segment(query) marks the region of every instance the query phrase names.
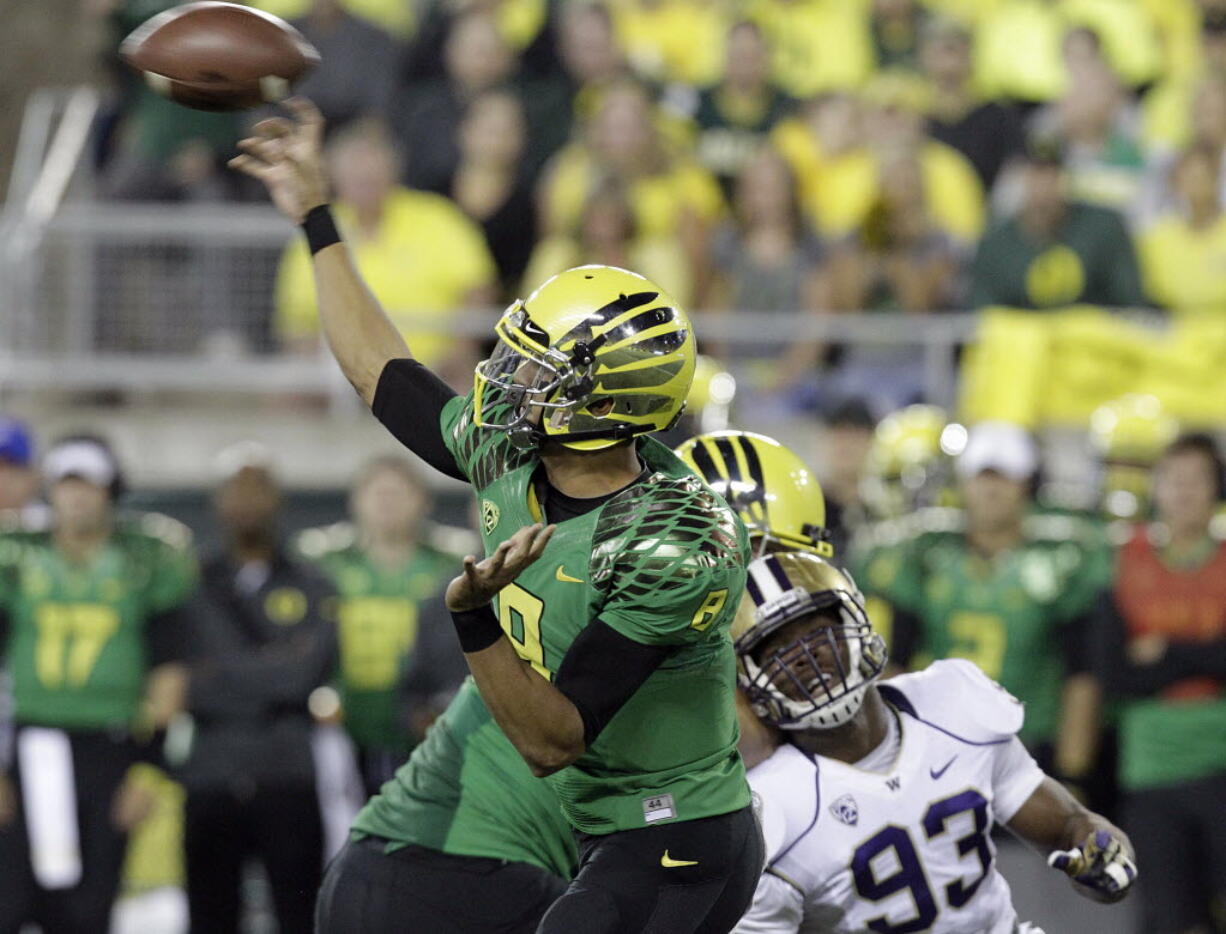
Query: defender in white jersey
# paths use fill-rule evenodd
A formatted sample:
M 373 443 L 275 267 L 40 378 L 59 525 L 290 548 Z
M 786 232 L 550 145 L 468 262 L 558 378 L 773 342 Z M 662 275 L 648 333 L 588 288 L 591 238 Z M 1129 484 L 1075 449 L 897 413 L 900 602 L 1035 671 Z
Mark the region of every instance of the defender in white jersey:
M 887 660 L 883 641 L 871 628 L 859 591 L 848 577 L 820 557 L 784 552 L 752 562 L 746 591 L 756 607 L 751 621 L 743 616 L 736 635 L 741 685 L 758 717 L 779 731 L 780 747 L 748 774 L 760 804 L 768 857 L 752 906 L 735 930 L 747 934 L 782 934 L 786 932 L 996 934 L 1034 929 L 1019 924 L 1006 881 L 995 868 L 991 830 L 999 822 L 1051 854 L 1048 862 L 1069 874 L 1080 892 L 1099 901 L 1116 901 L 1126 894 L 1136 876 L 1131 845 L 1121 830 L 1085 808 L 1040 770 L 1015 735 L 1023 723 L 1023 706 L 967 660 L 939 660 L 923 671 L 876 683 Z

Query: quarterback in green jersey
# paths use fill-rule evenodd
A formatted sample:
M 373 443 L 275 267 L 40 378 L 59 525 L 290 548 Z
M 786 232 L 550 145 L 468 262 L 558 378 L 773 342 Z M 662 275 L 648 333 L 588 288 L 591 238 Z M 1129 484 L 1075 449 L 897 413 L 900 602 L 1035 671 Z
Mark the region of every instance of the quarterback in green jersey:
M 197 580 L 186 529 L 163 516 L 117 516 L 112 503 L 123 487 L 118 465 L 109 447 L 98 438 L 81 436 L 63 440 L 49 448 L 42 467 L 50 505 L 50 527 L 41 531 L 15 527 L 0 532 L 0 662 L 11 674 L 15 728 L 14 749 L 0 752 L 0 931 L 16 931 L 30 921 L 56 931 L 97 931 L 117 892 L 128 830 L 141 816 L 145 796 L 127 774 L 149 739 L 179 709 L 184 683 L 182 606 Z
M 430 686 L 406 684 L 410 659 L 415 659 L 419 645 L 427 649 L 433 641 L 446 639 L 447 650 L 454 656 L 454 637 L 448 632 L 423 632 L 423 623 L 450 627 L 446 620 L 430 619 L 421 612 L 440 597 L 442 588 L 452 575 L 457 556 L 432 545 L 424 534 L 423 519 L 429 506 L 429 494 L 411 466 L 400 457 L 380 456 L 362 468 L 350 494 L 351 523 L 306 530 L 297 539 L 302 555 L 319 564 L 336 586 L 340 666 L 338 676 L 344 725 L 357 750 L 359 767 L 368 796 L 374 794 L 404 760 L 424 732 L 424 724 L 412 723 L 408 689 L 413 689 L 413 698 L 441 693 L 447 686 L 438 682 L 447 672 L 431 670 L 414 663 L 413 670 L 429 676 Z M 428 659 L 429 669 L 447 668 L 434 658 Z M 461 680 L 461 673 L 450 684 L 450 690 Z
M 264 181 L 280 210 L 303 225 L 311 252 L 324 331 L 343 371 L 391 432 L 428 463 L 476 488 L 487 558 L 468 558 L 446 597 L 475 685 L 461 692 L 447 713 L 469 722 L 491 718 L 534 775 L 547 779 L 579 841 L 579 873 L 539 924 L 540 932 L 729 931 L 747 907 L 761 867 L 762 845 L 736 743 L 735 667 L 728 631 L 743 588 L 749 550 L 745 529 L 733 512 L 670 451 L 645 435 L 669 427 L 680 412 L 694 372 L 694 338 L 685 314 L 655 285 L 637 274 L 609 267 L 582 267 L 560 274 L 508 309 L 497 325 L 495 350 L 477 369 L 472 393 L 461 398 L 419 364 L 364 285 L 331 219 L 320 160 L 322 120 L 309 102 L 293 101 L 295 120 L 273 119 L 259 124 L 233 165 Z M 396 885 L 376 830 L 351 844 L 328 871 L 317 916 L 321 930 L 351 930 L 377 917 L 413 930 L 481 930 L 480 923 L 456 924 Z M 462 904 L 465 912 L 487 910 L 486 930 L 508 930 L 514 894 L 490 885 L 485 905 Z M 437 852 L 401 849 L 402 860 L 427 866 L 417 885 L 435 883 L 434 897 L 450 884 Z M 430 762 L 422 761 L 421 779 L 428 784 Z
M 875 624 L 890 623 L 892 657 L 913 670 L 943 657 L 967 658 L 1026 704 L 1026 722 L 1019 736 L 1061 779 L 1079 780 L 1089 773 L 1098 712 L 1098 690 L 1087 670 L 1088 617 L 1110 574 L 1109 553 L 1097 527 L 1071 517 L 1027 514 L 1038 457 L 1032 441 L 1020 428 L 999 422 L 976 425 L 956 464 L 965 509 L 928 509 L 874 528 L 858 543 L 857 578 L 868 594 Z

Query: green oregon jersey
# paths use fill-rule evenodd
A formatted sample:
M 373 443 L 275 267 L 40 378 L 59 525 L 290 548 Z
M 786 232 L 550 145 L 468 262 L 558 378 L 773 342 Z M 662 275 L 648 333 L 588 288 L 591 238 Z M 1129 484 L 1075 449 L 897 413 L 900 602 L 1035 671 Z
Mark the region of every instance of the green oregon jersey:
M 346 728 L 357 744 L 407 752 L 413 744 L 402 715 L 399 688 L 406 661 L 417 641 L 418 611 L 422 602 L 436 595 L 454 573 L 458 559 L 422 543 L 403 567 L 388 569 L 374 563 L 355 542 L 352 527 L 343 525 L 334 528 L 309 530 L 299 540 L 302 553 L 319 564 L 337 587 L 337 614 L 340 664 L 339 679 Z
M 432 726 L 409 760 L 357 816 L 352 828 L 360 834 L 373 834 L 391 841 L 390 850 L 409 843 L 446 853 L 530 863 L 568 880 L 577 869 L 578 855 L 574 836 L 548 783 L 534 777 L 521 756 L 501 731 L 483 703 L 474 683 L 468 678 L 444 714 Z
M 407 764 L 358 817 L 355 830 L 454 853 L 528 862 L 569 875 L 575 864 L 567 822 L 583 831 L 597 834 L 644 827 L 660 821 L 695 819 L 734 811 L 749 804 L 749 789 L 736 745 L 735 666 L 729 630 L 743 588 L 749 544 L 739 519 L 664 446 L 647 438 L 638 445 L 648 474 L 592 512 L 560 523 L 544 554 L 498 597 L 500 622 L 520 655 L 545 677 L 552 678 L 573 638 L 596 617 L 635 641 L 676 647 L 575 764 L 544 780 L 535 778 L 493 720 L 473 685 L 467 684 Z M 516 450 L 503 435 L 471 425 L 471 399 L 458 397 L 447 404 L 442 417 L 444 439 L 477 492 L 484 544 L 489 552 L 523 526 L 540 520 L 530 480 L 538 462 L 535 453 Z
M 1027 518 L 1023 545 L 989 561 L 967 547 L 961 514 L 953 510 L 929 509 L 870 530 L 858 544 L 857 581 L 866 593 L 873 621 L 888 630 L 893 607 L 914 614 L 921 624 L 912 666 L 922 668 L 935 658 L 959 657 L 973 660 L 986 674 L 1027 705 L 1021 738 L 1031 744 L 1053 739 L 1058 724 L 1065 667 L 1063 629 L 1088 611 L 1110 577 L 1110 553 L 1098 527 L 1072 517 L 1038 515 Z
M 146 628 L 153 616 L 182 604 L 195 584 L 196 572 L 186 528 L 163 516 L 121 517 L 109 541 L 89 563 L 78 566 L 67 561 L 53 545 L 50 532 L 8 531 L 0 534 L 0 609 L 8 618 L 8 634 L 4 654 L 12 679 L 16 720 L 20 722 L 83 730 L 131 725 L 138 711 L 148 667 Z

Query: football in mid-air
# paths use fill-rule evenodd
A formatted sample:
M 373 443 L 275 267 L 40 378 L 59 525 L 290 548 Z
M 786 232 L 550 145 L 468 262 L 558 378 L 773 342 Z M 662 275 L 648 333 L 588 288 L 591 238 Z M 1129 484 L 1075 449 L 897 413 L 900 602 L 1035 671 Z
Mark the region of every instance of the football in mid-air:
M 206 0 L 177 6 L 147 20 L 124 40 L 119 51 L 124 60 L 143 73 L 151 88 L 181 104 L 200 110 L 226 111 L 247 109 L 285 98 L 292 86 L 319 62 L 318 52 L 296 29 L 275 16 L 236 4 Z

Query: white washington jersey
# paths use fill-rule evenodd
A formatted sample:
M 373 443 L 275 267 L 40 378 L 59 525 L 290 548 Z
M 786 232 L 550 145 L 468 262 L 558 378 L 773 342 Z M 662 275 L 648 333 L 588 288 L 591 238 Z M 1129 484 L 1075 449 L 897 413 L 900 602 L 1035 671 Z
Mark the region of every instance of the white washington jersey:
M 786 743 L 748 774 L 761 805 L 768 860 L 752 906 L 735 930 L 744 934 L 792 934 L 796 932 L 904 934 L 929 931 L 944 934 L 1002 934 L 1019 929 L 1008 885 L 994 865 L 995 849 L 990 837 L 994 823 L 1010 821 L 1045 777 L 1015 735 L 1023 723 L 1023 706 L 967 660 L 942 660 L 921 671 L 880 682 L 878 690 L 898 721 L 899 745 L 892 764 L 880 763 L 881 771 L 867 771 L 839 760 L 811 756 Z

